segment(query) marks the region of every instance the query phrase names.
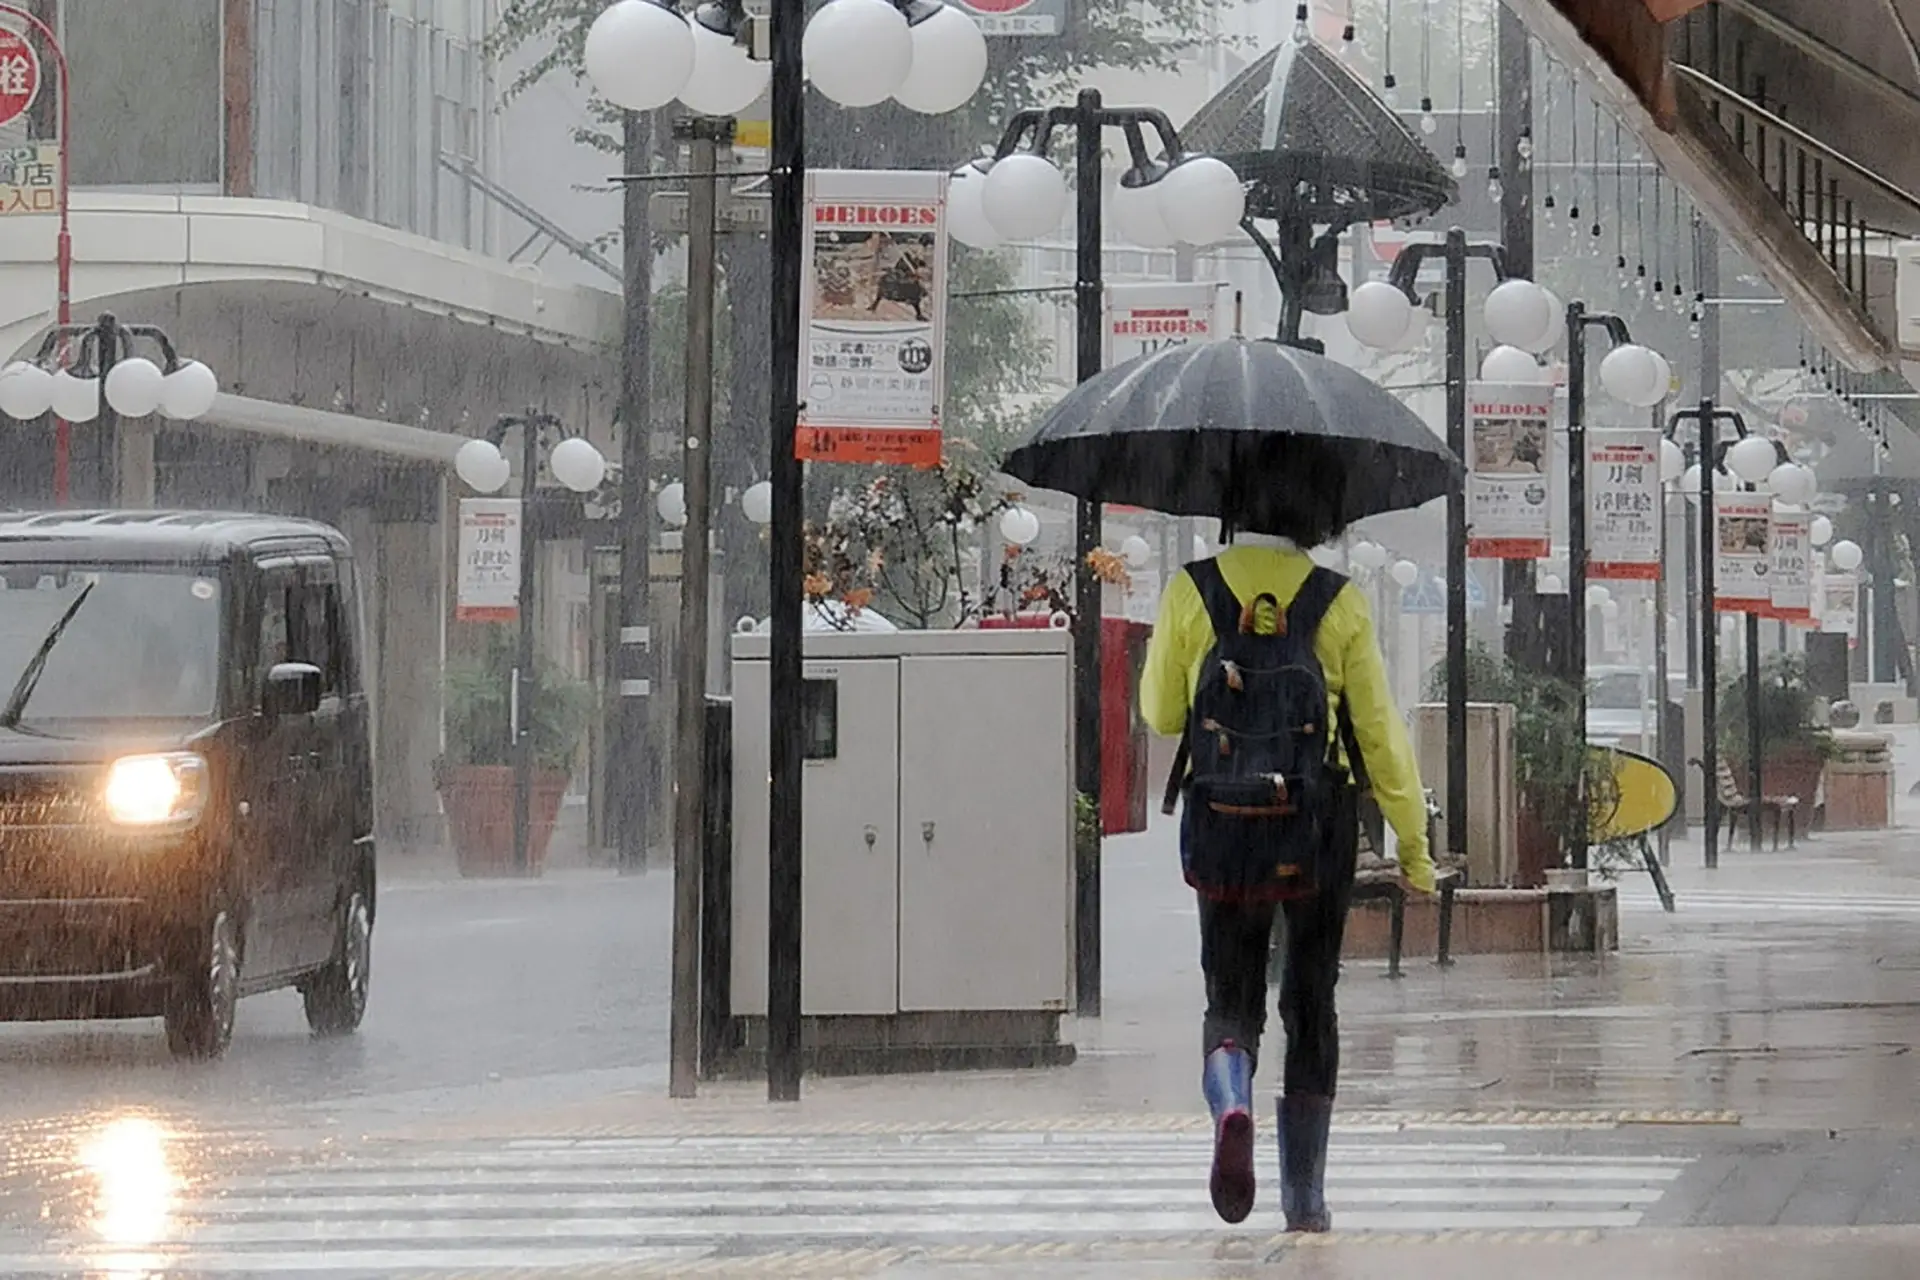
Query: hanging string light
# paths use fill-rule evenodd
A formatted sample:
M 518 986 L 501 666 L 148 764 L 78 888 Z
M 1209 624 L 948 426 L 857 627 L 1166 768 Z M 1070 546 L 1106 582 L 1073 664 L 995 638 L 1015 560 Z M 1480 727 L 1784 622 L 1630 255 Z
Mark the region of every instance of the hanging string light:
M 1550 216 L 1556 207 L 1556 197 L 1553 188 L 1552 171 L 1554 82 L 1557 63 L 1549 62 L 1546 75 L 1541 110 L 1541 136 L 1543 141 L 1545 166 L 1547 173 L 1546 191 L 1541 204 L 1544 215 Z
M 1625 161 L 1624 132 L 1621 124 L 1616 118 L 1614 126 L 1614 185 L 1616 225 L 1615 230 L 1615 266 L 1623 285 L 1626 281 L 1628 262 L 1624 251 L 1625 201 Z
M 1589 232 L 1589 254 L 1596 257 L 1600 254 L 1603 231 L 1601 219 L 1600 177 L 1599 162 L 1602 111 L 1599 101 L 1595 98 L 1593 105 L 1590 141 L 1595 163 L 1592 185 L 1592 221 Z
M 1345 9 L 1345 19 L 1342 30 L 1339 54 L 1342 60 L 1351 62 L 1357 51 L 1357 36 L 1354 18 L 1354 0 L 1348 0 Z
M 1497 206 L 1503 201 L 1504 193 L 1500 166 L 1501 156 L 1498 133 L 1499 117 L 1497 98 L 1498 85 L 1507 68 L 1496 65 L 1494 73 L 1489 76 L 1486 104 L 1486 115 L 1488 126 L 1488 153 L 1487 193 L 1490 201 Z
M 1677 316 L 1684 310 L 1682 281 L 1685 273 L 1683 269 L 1684 256 L 1681 248 L 1685 243 L 1685 219 L 1683 215 L 1681 190 L 1676 183 L 1672 203 L 1673 215 L 1673 270 L 1671 287 L 1672 307 Z
M 1398 109 L 1400 98 L 1396 76 L 1393 69 L 1393 40 L 1394 24 L 1393 20 L 1394 0 L 1384 0 L 1383 65 L 1384 69 L 1382 95 L 1383 99 L 1389 107 Z
M 1456 99 L 1455 144 L 1451 171 L 1456 179 L 1464 179 L 1468 172 L 1467 150 L 1464 139 L 1466 76 L 1465 36 L 1466 28 L 1465 20 L 1466 0 L 1453 0 L 1456 17 Z
M 1580 188 L 1581 176 L 1579 156 L 1580 99 L 1581 91 L 1578 81 L 1569 75 L 1569 112 L 1570 140 L 1569 163 L 1569 201 L 1568 216 L 1571 233 L 1575 237 L 1579 236 L 1581 218 L 1580 199 Z M 1578 239 L 1573 242 L 1574 251 L 1578 252 Z
M 1292 32 L 1293 42 L 1297 45 L 1305 45 L 1311 40 L 1310 5 L 1303 2 L 1296 5 L 1295 23 Z
M 1656 176 L 1654 190 L 1654 243 L 1655 259 L 1654 280 L 1650 302 L 1652 309 L 1656 312 L 1663 311 L 1665 306 L 1664 266 L 1666 257 L 1665 226 L 1662 210 L 1665 182 L 1663 177 Z
M 1646 207 L 1645 190 L 1645 170 L 1642 153 L 1636 145 L 1634 154 L 1635 176 L 1635 216 L 1637 245 L 1634 278 L 1634 287 L 1639 298 L 1644 301 L 1647 289 L 1647 279 L 1646 226 L 1644 212 Z
M 1437 133 L 1438 123 L 1435 115 L 1431 87 L 1432 22 L 1432 0 L 1422 0 L 1420 85 L 1421 93 L 1420 108 L 1421 112 L 1420 127 L 1423 133 L 1430 135 Z
M 1703 264 L 1701 258 L 1700 236 L 1698 232 L 1701 214 L 1696 207 L 1690 215 L 1686 232 L 1692 255 L 1692 273 L 1697 284 L 1703 276 Z M 1705 314 L 1706 298 L 1704 290 L 1696 288 L 1689 316 L 1688 335 L 1695 340 L 1700 337 Z M 1801 355 L 1801 369 L 1806 367 L 1804 344 Z

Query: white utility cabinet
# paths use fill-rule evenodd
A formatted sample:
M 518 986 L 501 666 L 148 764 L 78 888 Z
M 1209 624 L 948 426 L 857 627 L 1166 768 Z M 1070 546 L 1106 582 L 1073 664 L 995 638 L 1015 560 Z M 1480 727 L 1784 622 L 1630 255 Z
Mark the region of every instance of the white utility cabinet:
M 898 1046 L 1036 1049 L 1057 1042 L 1057 1024 L 1072 995 L 1073 886 L 1072 651 L 1067 631 L 960 631 L 881 633 L 810 632 L 805 636 L 806 718 L 802 914 L 802 1009 L 813 1043 L 875 1052 Z M 734 636 L 731 1013 L 749 1024 L 764 1018 L 767 1003 L 769 695 L 768 641 L 764 633 Z

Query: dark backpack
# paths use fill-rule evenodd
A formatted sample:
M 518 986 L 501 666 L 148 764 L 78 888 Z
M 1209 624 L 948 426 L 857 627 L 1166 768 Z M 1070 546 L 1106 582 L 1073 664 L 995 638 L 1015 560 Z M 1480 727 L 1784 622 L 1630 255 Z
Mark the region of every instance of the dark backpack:
M 1227 901 L 1272 901 L 1310 895 L 1332 879 L 1343 842 L 1334 826 L 1351 816 L 1361 761 L 1347 717 L 1342 717 L 1342 737 L 1353 778 L 1340 768 L 1332 745 L 1327 685 L 1313 646 L 1318 627 L 1347 579 L 1316 565 L 1284 611 L 1270 593 L 1244 604 L 1236 598 L 1213 558 L 1187 565 L 1213 626 L 1215 641 L 1201 669 L 1169 792 L 1184 790 L 1180 848 L 1186 881 L 1203 896 Z M 1272 618 L 1276 631 L 1262 635 L 1258 627 Z

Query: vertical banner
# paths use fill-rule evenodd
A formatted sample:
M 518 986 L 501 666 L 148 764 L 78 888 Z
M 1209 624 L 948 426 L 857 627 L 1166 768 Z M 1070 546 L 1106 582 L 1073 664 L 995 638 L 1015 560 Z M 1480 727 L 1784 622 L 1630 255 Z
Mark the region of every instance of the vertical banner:
M 1589 432 L 1587 475 L 1589 580 L 1656 580 L 1660 573 L 1661 538 L 1660 467 L 1660 432 L 1649 428 Z
M 1842 634 L 1852 637 L 1858 635 L 1858 604 L 1859 582 L 1857 575 L 1852 573 L 1829 573 L 1822 576 L 1819 622 L 1820 629 L 1824 632 Z
M 459 505 L 458 558 L 456 617 L 459 621 L 509 622 L 517 619 L 522 528 L 520 500 L 507 498 L 462 498 Z
M 934 466 L 941 460 L 940 405 L 944 389 L 946 305 L 949 283 L 945 204 L 948 176 L 943 172 L 824 170 L 807 174 L 802 307 L 805 355 L 796 453 L 802 460 Z
M 1555 392 L 1550 385 L 1469 383 L 1467 515 L 1470 557 L 1492 559 L 1545 559 L 1551 552 L 1550 424 Z
M 1771 612 L 1771 557 L 1772 496 L 1765 494 L 1741 493 L 1719 493 L 1715 502 L 1715 605 L 1720 612 Z
M 1105 298 L 1103 368 L 1165 348 L 1212 340 L 1217 330 L 1217 300 L 1221 286 L 1218 282 L 1120 283 L 1107 287 Z
M 1770 531 L 1770 616 L 1783 621 L 1804 625 L 1812 624 L 1813 594 L 1811 528 L 1812 515 L 1804 510 L 1785 511 L 1775 510 Z

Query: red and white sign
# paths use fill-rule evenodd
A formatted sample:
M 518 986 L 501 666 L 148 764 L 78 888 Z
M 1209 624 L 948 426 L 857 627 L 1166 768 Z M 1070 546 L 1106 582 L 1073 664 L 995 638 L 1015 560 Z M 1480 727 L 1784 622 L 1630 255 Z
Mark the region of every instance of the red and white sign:
M 1800 625 L 1811 625 L 1813 618 L 1813 553 L 1810 534 L 1811 514 L 1804 510 L 1787 511 L 1775 508 L 1770 533 L 1770 607 L 1766 616 Z
M 948 174 L 939 171 L 817 170 L 808 173 L 802 322 L 804 327 L 800 423 L 795 451 L 804 460 L 935 466 L 942 457 L 940 406 L 944 389 L 949 246 L 945 215 Z
M 1217 330 L 1216 306 L 1220 284 L 1213 282 L 1110 284 L 1106 292 L 1104 364 L 1108 366 L 1170 347 L 1212 340 Z
M 1067 0 L 959 0 L 961 7 L 973 17 L 984 36 L 1028 37 L 1061 35 L 1065 30 L 1068 18 Z
M 38 95 L 41 81 L 41 66 L 37 55 L 30 42 L 18 32 L 0 28 L 0 128 L 13 123 L 30 109 Z
M 1470 557 L 1488 559 L 1545 559 L 1551 552 L 1551 499 L 1554 487 L 1549 458 L 1554 391 L 1550 386 L 1469 383 L 1467 513 Z
M 1587 466 L 1589 579 L 1614 580 L 1657 580 L 1661 561 L 1660 432 L 1650 429 L 1595 431 L 1588 435 L 1589 462 Z
M 518 618 L 522 519 L 519 499 L 463 498 L 459 502 L 458 573 L 455 617 L 460 621 L 511 622 Z
M 1772 608 L 1772 502 L 1771 495 L 1739 492 L 1715 494 L 1716 548 L 1714 594 L 1715 608 L 1722 612 L 1752 612 L 1768 615 Z

